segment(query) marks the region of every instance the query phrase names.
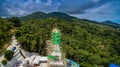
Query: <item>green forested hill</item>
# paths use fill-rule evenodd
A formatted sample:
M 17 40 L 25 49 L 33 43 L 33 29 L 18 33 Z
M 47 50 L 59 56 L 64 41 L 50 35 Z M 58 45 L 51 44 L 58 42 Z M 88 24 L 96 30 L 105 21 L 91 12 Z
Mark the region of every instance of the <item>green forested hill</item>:
M 77 18 L 70 16 L 64 13 L 59 12 L 55 12 L 49 13 L 47 14 L 40 11 L 36 12 L 35 12 L 29 15 L 23 17 L 19 17 L 20 20 L 23 21 L 33 20 L 42 19 L 51 18 L 49 17 L 54 18 L 58 18 L 63 19 L 69 21 L 71 21 L 73 19 L 77 19 Z
M 5 44 L 8 40 L 9 35 L 8 37 L 9 33 L 10 35 L 9 31 L 12 27 L 12 24 L 9 22 L 8 22 L 2 18 L 0 16 L 0 49 L 4 43 Z
M 46 18 L 46 14 L 42 12 L 38 11 L 40 12 L 36 12 L 26 16 L 18 18 L 22 21 L 27 21 L 31 19 L 35 19 L 34 20 L 38 19 L 42 19 Z
M 7 43 L 9 42 L 10 37 L 11 33 L 10 30 L 12 27 L 12 23 L 7 21 L 4 19 L 0 17 L 0 56 L 3 52 L 4 47 L 3 46 Z
M 77 62 L 81 64 L 81 67 L 109 67 L 110 62 L 111 63 L 114 63 L 120 65 L 120 31 L 119 31 L 112 27 L 104 25 L 99 24 L 95 22 L 95 23 L 90 21 L 82 20 L 75 18 L 73 18 L 69 16 L 65 16 L 70 18 L 73 19 L 69 21 L 68 18 L 66 21 L 66 18 L 54 17 L 47 17 L 49 15 L 45 15 L 46 17 L 47 18 L 41 18 L 42 16 L 41 17 L 36 19 L 32 19 L 27 17 L 25 17 L 23 18 L 28 20 L 24 22 L 20 28 L 16 31 L 16 35 L 18 40 L 21 44 L 22 48 L 26 49 L 25 50 L 37 52 L 41 55 L 46 55 L 46 51 L 45 49 L 46 45 L 45 41 L 51 38 L 51 31 L 53 28 L 54 27 L 58 27 L 61 31 L 61 37 L 62 41 L 61 46 L 62 47 L 61 49 L 66 53 L 66 57 L 69 59 L 75 60 Z M 63 14 L 61 17 L 64 16 Z M 37 15 L 36 13 L 35 16 Z M 30 15 L 29 16 L 30 18 Z

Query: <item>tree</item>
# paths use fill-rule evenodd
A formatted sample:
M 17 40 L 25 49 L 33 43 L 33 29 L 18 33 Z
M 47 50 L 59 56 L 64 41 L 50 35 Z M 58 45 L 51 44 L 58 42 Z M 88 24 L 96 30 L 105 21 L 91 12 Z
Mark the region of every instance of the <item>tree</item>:
M 2 64 L 5 65 L 7 64 L 7 60 L 2 60 Z
M 7 21 L 14 23 L 13 25 L 16 27 L 17 27 L 21 26 L 21 22 L 18 17 L 12 17 L 7 19 L 9 20 Z
M 15 53 L 10 50 L 7 50 L 4 55 L 4 56 L 7 60 L 11 60 L 14 54 Z

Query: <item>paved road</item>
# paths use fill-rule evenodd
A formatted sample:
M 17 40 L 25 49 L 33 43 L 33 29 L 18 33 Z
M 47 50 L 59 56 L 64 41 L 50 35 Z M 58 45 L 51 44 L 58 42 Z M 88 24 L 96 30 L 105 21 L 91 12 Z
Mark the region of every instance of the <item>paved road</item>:
M 14 55 L 12 59 L 13 60 L 8 61 L 7 65 L 3 66 L 6 67 L 13 67 L 13 65 L 17 63 L 19 61 L 23 61 L 24 60 L 23 55 L 22 57 L 19 51 L 21 50 L 19 46 L 21 45 L 16 45 L 17 43 L 17 41 L 14 35 L 13 35 L 11 39 L 12 39 L 12 41 L 10 45 L 11 46 L 8 46 L 7 50 L 11 50 L 13 48 L 11 47 L 16 47 L 16 50 L 14 51 Z M 0 55 L 0 63 L 4 58 L 4 53 L 1 57 Z M 2 67 L 1 65 L 0 67 Z

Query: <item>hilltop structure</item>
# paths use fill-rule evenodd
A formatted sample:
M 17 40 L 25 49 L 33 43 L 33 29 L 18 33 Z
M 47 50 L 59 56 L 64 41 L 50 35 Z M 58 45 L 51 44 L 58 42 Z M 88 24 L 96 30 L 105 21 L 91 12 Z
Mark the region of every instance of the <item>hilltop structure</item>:
M 56 28 L 55 27 L 52 31 L 52 36 L 51 37 L 52 39 L 47 41 L 48 49 L 48 56 L 50 67 L 66 67 L 65 56 L 65 54 L 61 51 L 60 47 L 61 43 L 61 39 L 60 36 L 61 38 L 60 30 L 59 30 Z

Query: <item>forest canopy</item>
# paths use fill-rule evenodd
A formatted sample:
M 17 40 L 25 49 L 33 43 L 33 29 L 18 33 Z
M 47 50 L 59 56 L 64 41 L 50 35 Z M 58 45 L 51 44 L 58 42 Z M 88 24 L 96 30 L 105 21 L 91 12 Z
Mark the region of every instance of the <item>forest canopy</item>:
M 113 27 L 102 24 L 92 21 L 78 19 L 62 13 L 63 14 L 55 13 L 57 12 L 48 14 L 37 12 L 39 13 L 34 13 L 30 15 L 23 17 L 18 18 L 22 21 L 22 25 L 16 29 L 16 36 L 21 45 L 22 48 L 28 51 L 32 52 L 36 52 L 40 54 L 41 55 L 46 55 L 46 40 L 50 39 L 51 37 L 51 32 L 53 28 L 54 27 L 58 27 L 56 28 L 60 29 L 61 35 L 61 46 L 62 51 L 66 53 L 66 58 L 71 59 L 75 61 L 81 65 L 83 67 L 108 67 L 110 63 L 114 63 L 120 65 L 120 31 Z
M 9 22 L 4 19 L 0 17 L 0 50 L 2 48 L 3 44 L 7 43 L 9 41 L 10 29 L 12 29 L 13 26 L 11 22 Z

